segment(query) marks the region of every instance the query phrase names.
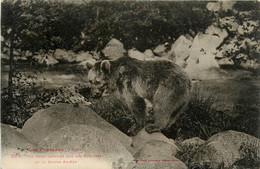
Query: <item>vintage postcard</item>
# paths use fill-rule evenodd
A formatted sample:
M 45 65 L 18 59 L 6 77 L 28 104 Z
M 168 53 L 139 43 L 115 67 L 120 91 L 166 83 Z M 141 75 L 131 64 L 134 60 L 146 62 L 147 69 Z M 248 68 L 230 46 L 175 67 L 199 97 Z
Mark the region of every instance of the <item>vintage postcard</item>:
M 146 1 L 48 0 L 1 0 L 1 169 L 165 169 L 181 169 L 194 168 L 198 169 L 251 168 L 259 169 L 260 165 L 260 118 L 259 114 L 260 102 L 259 70 L 260 66 L 260 1 Z

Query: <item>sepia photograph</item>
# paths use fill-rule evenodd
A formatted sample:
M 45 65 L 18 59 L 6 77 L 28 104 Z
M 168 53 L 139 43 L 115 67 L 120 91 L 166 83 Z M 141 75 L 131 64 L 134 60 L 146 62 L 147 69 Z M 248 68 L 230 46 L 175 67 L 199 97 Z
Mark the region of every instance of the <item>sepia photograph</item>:
M 230 1 L 170 0 L 166 1 L 154 0 L 1 0 L 1 160 L 1 169 L 260 169 L 260 41 L 260 1 Z

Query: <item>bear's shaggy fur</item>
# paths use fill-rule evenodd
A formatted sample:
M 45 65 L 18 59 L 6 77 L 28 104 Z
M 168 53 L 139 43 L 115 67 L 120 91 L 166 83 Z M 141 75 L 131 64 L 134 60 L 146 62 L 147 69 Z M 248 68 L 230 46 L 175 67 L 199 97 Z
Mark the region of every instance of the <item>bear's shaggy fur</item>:
M 96 63 L 92 69 L 91 68 L 88 74 L 88 79 L 92 85 L 92 90 L 98 94 L 107 93 L 122 101 L 133 113 L 137 123 L 140 128 L 144 127 L 146 122 L 149 118 L 153 121 L 152 125 L 156 126 L 161 130 L 167 129 L 172 125 L 188 103 L 191 89 L 191 82 L 188 76 L 179 66 L 168 60 L 157 60 L 141 61 L 126 56 L 110 61 L 106 60 Z M 152 107 L 152 114 L 149 115 L 148 108 L 150 104 Z

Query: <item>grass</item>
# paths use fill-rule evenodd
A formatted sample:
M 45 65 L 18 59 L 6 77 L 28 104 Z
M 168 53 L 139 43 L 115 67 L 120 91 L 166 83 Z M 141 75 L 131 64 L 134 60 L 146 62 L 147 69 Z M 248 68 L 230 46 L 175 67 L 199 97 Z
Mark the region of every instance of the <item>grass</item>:
M 173 124 L 169 130 L 164 132 L 165 136 L 175 139 L 182 140 L 194 137 L 199 137 L 202 139 L 206 140 L 213 135 L 227 130 L 234 130 L 243 132 L 254 136 L 259 138 L 258 129 L 258 125 L 260 121 L 259 116 L 259 112 L 258 108 L 254 107 L 249 108 L 247 107 L 243 107 L 242 103 L 235 105 L 233 112 L 221 111 L 216 107 L 215 108 L 214 103 L 219 101 L 219 97 L 212 95 L 206 95 L 205 89 L 200 86 L 193 90 L 192 96 L 190 101 L 186 109 L 185 113 L 182 114 L 175 124 Z M 236 116 L 234 117 L 234 113 Z

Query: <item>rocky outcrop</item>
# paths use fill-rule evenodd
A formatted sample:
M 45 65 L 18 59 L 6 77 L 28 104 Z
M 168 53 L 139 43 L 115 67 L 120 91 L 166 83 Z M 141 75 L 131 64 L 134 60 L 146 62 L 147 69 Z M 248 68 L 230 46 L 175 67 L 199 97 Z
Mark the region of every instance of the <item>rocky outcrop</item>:
M 147 169 L 147 168 L 151 169 L 166 168 L 183 169 L 187 169 L 188 167 L 181 161 L 174 156 L 172 150 L 172 145 L 164 142 L 162 141 L 158 141 L 154 140 L 146 143 L 142 148 L 135 156 L 135 161 L 137 162 L 135 166 L 136 169 Z
M 162 57 L 166 57 L 167 55 L 167 50 L 166 52 L 167 49 L 164 44 L 161 44 L 156 47 L 155 48 L 153 51 L 153 54 L 154 52 L 157 56 Z
M 144 54 L 146 57 L 147 58 L 154 58 L 154 54 L 151 49 L 146 49 L 148 50 L 145 50 Z
M 39 147 L 43 147 L 46 149 L 56 149 L 54 148 L 62 149 L 66 149 L 70 148 L 82 150 L 74 153 L 69 154 L 81 154 L 87 156 L 96 155 L 100 156 L 98 160 L 108 164 L 107 168 L 111 167 L 113 162 L 117 161 L 121 158 L 125 164 L 125 167 L 134 160 L 131 154 L 120 142 L 116 136 L 110 133 L 105 132 L 105 131 L 93 126 L 87 125 L 72 124 L 59 129 L 49 135 L 40 141 Z
M 216 48 L 220 45 L 227 36 L 228 35 L 225 29 L 221 29 L 217 27 L 212 25 L 207 28 L 204 35 L 201 33 L 197 34 L 190 49 L 190 53 L 189 57 L 186 62 L 188 67 L 184 68 L 191 78 L 195 78 L 204 79 L 208 78 L 209 73 L 208 75 L 210 69 L 214 68 L 218 68 L 219 66 L 216 60 L 215 61 L 215 57 L 214 53 L 216 52 Z
M 53 57 L 50 53 L 46 54 L 39 53 L 39 54 L 32 57 L 32 59 L 34 59 L 37 63 L 41 65 L 50 66 L 55 65 L 59 63 L 59 61 L 54 58 Z
M 123 42 L 122 44 L 119 40 L 112 38 L 114 39 L 111 39 L 104 49 L 102 51 L 106 59 L 112 60 L 120 57 L 125 56 L 123 55 L 127 52 L 126 51 L 124 48 Z
M 171 47 L 171 49 L 168 53 L 168 59 L 173 61 L 178 65 L 184 68 L 186 59 L 190 56 L 190 48 L 193 42 L 193 38 L 191 36 L 187 35 L 186 36 L 182 35 L 177 39 Z
M 94 65 L 97 61 L 96 60 L 92 58 L 93 59 L 90 59 L 83 61 L 78 64 L 78 66 L 82 67 L 84 69 L 89 69 L 94 66 Z
M 126 147 L 129 148 L 132 142 L 131 138 L 130 138 L 121 132 L 116 128 L 104 120 L 100 117 L 87 106 L 82 105 L 64 104 L 58 104 L 50 107 L 46 109 L 41 110 L 35 113 L 31 118 L 27 120 L 22 129 L 22 133 L 28 138 L 34 142 L 38 143 L 53 132 L 61 128 L 71 124 L 83 124 L 95 126 L 103 130 L 109 134 L 114 136 L 120 142 Z
M 139 51 L 135 49 L 132 49 L 128 51 L 128 56 L 132 58 L 134 58 L 140 60 L 145 60 L 146 56 L 146 55 Z
M 132 153 L 134 153 L 138 152 L 147 142 L 151 141 L 155 141 L 164 142 L 170 145 L 171 145 L 172 153 L 174 156 L 179 150 L 177 146 L 176 146 L 174 141 L 173 139 L 169 139 L 161 133 L 158 132 L 150 134 L 145 131 L 145 129 L 142 129 L 137 135 L 132 138 L 133 141 L 132 146 L 134 147 L 134 151 L 136 151 Z
M 152 50 L 148 49 L 143 53 L 134 48 L 134 49 L 129 50 L 128 52 L 128 56 L 136 59 L 144 61 L 147 60 L 153 60 L 155 58 L 153 53 Z
M 175 144 L 174 140 L 166 138 L 162 133 L 156 133 L 148 134 L 143 128 L 137 135 L 133 137 L 132 150 L 133 151 L 131 151 L 135 158 L 136 164 L 135 163 L 135 168 L 139 169 L 152 168 L 150 169 L 165 168 L 178 168 L 182 169 L 187 168 L 185 164 L 175 157 L 176 154 L 179 150 L 177 146 Z
M 74 61 L 79 62 L 83 62 L 84 61 L 93 59 L 93 56 L 88 52 L 82 52 L 78 54 L 77 55 L 76 60 Z
M 220 66 L 233 66 L 234 64 L 233 60 L 228 58 L 223 58 L 217 61 Z
M 260 150 L 259 148 L 260 144 L 260 140 L 257 138 L 244 133 L 230 130 L 225 132 L 219 133 L 211 137 L 201 146 L 197 150 L 194 155 L 190 164 L 192 167 L 205 168 L 203 167 L 216 168 L 234 168 L 238 167 L 243 168 L 252 168 L 259 167 L 260 154 Z
M 71 51 L 67 51 L 62 49 L 56 49 L 53 56 L 54 58 L 55 59 L 60 61 L 61 62 L 65 62 L 70 63 L 75 62 L 77 57 L 76 54 Z
M 37 146 L 31 142 L 30 139 L 28 139 L 22 134 L 9 126 L 5 124 L 1 124 L 1 150 L 3 154 L 8 154 L 17 152 L 20 150 L 28 149 L 32 149 L 33 148 Z

